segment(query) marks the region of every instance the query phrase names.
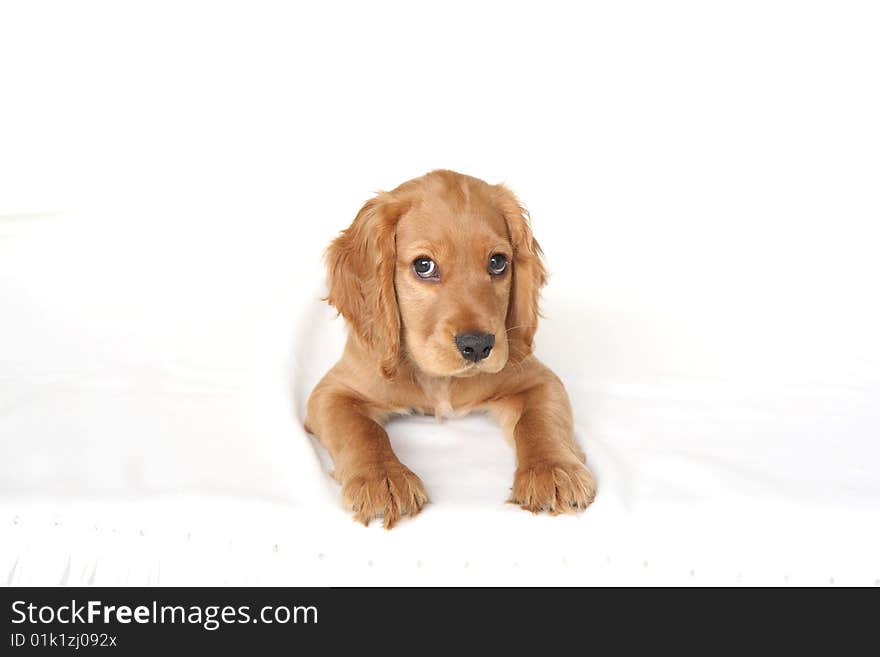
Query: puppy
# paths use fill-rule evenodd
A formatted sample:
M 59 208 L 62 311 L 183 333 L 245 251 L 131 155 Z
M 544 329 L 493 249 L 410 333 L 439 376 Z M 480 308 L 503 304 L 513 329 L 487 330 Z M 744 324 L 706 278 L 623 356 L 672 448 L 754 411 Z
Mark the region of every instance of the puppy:
M 531 354 L 538 320 L 538 296 L 546 277 L 540 247 L 532 236 L 526 211 L 511 191 L 453 171 L 437 170 L 374 197 L 363 206 L 350 226 L 332 242 L 326 254 L 329 293 L 327 299 L 347 321 L 350 333 L 341 359 L 314 388 L 307 405 L 306 430 L 316 435 L 332 456 L 344 503 L 364 525 L 381 516 L 389 529 L 404 515 L 416 515 L 428 500 L 422 481 L 396 457 L 382 424 L 395 414 L 414 412 L 444 416 L 485 410 L 496 419 L 515 445 L 517 464 L 510 501 L 530 511 L 569 512 L 586 508 L 595 496 L 595 483 L 573 434 L 572 410 L 565 390 L 558 377 Z

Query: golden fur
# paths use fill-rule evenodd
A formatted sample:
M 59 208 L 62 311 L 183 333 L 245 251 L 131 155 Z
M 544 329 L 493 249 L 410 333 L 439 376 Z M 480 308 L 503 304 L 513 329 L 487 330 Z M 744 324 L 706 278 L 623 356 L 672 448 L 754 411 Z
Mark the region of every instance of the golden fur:
M 366 202 L 349 228 L 333 241 L 326 254 L 329 293 L 327 299 L 347 321 L 350 334 L 342 357 L 317 385 L 308 402 L 306 426 L 331 453 L 344 502 L 364 524 L 379 516 L 390 529 L 403 515 L 416 515 L 428 499 L 421 480 L 399 461 L 381 424 L 392 415 L 413 411 L 441 416 L 483 410 L 496 418 L 515 445 L 517 464 L 510 500 L 531 511 L 567 512 L 586 508 L 594 499 L 595 483 L 574 436 L 571 406 L 561 381 L 531 354 L 537 324 L 539 291 L 546 279 L 540 247 L 532 236 L 526 211 L 508 188 L 442 169 L 405 183 Z M 455 335 L 471 330 L 494 334 L 496 343 L 489 356 L 475 364 L 464 359 L 455 344 Z M 423 280 L 414 273 L 413 260 L 424 257 L 434 260 L 440 272 L 438 280 Z M 486 262 L 494 253 L 506 256 L 509 265 L 503 275 L 489 275 Z

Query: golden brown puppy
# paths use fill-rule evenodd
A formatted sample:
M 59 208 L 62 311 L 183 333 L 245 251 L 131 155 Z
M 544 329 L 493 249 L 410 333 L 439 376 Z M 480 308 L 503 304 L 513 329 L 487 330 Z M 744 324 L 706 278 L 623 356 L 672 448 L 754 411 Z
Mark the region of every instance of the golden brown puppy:
M 443 416 L 485 410 L 496 418 L 515 444 L 517 464 L 510 501 L 532 511 L 567 512 L 586 508 L 594 499 L 595 483 L 574 437 L 571 406 L 561 381 L 531 354 L 537 324 L 539 290 L 546 280 L 540 248 L 532 235 L 524 208 L 507 188 L 447 170 L 437 170 L 368 200 L 348 229 L 332 242 L 327 253 L 329 300 L 346 319 L 351 330 L 343 356 L 314 389 L 308 402 L 306 428 L 317 436 L 333 458 L 344 502 L 364 524 L 380 515 L 389 529 L 402 515 L 416 515 L 428 499 L 421 480 L 397 458 L 382 425 L 391 415 L 414 412 Z

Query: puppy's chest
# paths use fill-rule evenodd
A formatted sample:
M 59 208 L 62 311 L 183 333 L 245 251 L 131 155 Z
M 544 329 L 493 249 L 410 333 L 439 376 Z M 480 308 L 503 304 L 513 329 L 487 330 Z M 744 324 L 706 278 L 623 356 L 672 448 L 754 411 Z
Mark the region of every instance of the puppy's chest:
M 450 379 L 425 379 L 417 381 L 421 389 L 424 399 L 424 408 L 422 409 L 425 414 L 433 414 L 438 421 L 448 418 L 458 417 L 466 415 L 473 409 L 473 404 L 467 404 L 454 397 Z

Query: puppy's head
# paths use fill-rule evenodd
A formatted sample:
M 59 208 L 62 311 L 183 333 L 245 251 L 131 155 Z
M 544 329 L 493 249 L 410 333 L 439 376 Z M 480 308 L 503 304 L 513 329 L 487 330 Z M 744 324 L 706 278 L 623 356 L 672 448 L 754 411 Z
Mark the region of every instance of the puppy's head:
M 531 353 L 538 317 L 538 294 L 546 278 L 539 247 L 531 233 L 526 212 L 509 189 L 449 171 L 436 171 L 406 183 L 391 192 L 379 194 L 365 204 L 350 227 L 330 245 L 327 255 L 329 286 L 328 299 L 348 321 L 360 343 L 375 356 L 383 375 L 392 378 L 402 357 L 429 376 L 469 376 L 500 371 L 509 362 L 517 362 Z

